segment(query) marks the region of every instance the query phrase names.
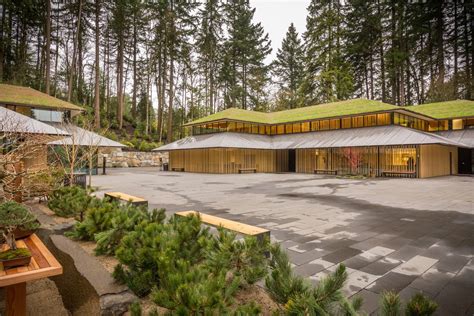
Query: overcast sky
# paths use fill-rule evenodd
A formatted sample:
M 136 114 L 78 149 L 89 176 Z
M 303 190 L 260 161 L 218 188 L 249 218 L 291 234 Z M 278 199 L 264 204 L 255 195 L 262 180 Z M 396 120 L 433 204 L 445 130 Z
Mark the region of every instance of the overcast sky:
M 311 0 L 250 0 L 250 5 L 256 9 L 254 18 L 256 22 L 261 22 L 266 32 L 268 33 L 271 40 L 272 50 L 271 56 L 267 57 L 267 62 L 271 61 L 275 58 L 277 50 L 281 45 L 281 42 L 284 37 L 291 22 L 293 22 L 300 36 L 305 31 L 307 10 L 306 10 Z

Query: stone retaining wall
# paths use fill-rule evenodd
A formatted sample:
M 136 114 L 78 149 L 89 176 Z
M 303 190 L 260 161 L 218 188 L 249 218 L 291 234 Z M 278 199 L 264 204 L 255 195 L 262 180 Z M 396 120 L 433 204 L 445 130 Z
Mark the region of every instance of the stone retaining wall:
M 108 168 L 115 167 L 120 167 L 124 168 L 131 167 L 161 167 L 163 163 L 168 163 L 168 153 L 156 152 L 125 151 L 115 148 L 101 148 L 99 152 L 99 166 L 102 166 L 102 157 L 106 157 L 106 165 Z

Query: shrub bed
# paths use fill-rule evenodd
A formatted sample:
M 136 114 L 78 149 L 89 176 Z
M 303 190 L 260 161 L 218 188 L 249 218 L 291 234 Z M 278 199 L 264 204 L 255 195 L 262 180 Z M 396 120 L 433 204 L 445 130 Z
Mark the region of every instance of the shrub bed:
M 182 217 L 174 216 L 166 221 L 164 210 L 156 210 L 150 211 L 129 205 L 121 205 L 104 200 L 90 203 L 84 221 L 76 224 L 75 229 L 68 234 L 73 238 L 96 241 L 96 254 L 114 255 L 119 261 L 113 274 L 116 279 L 125 284 L 139 297 L 147 296 L 160 307 L 165 307 L 172 315 L 259 315 L 262 311 L 257 301 L 236 306 L 235 299 L 236 293 L 261 280 L 265 280 L 265 287 L 270 296 L 280 307 L 276 314 L 289 315 L 361 315 L 360 308 L 363 300 L 357 298 L 350 300 L 342 293 L 342 288 L 347 278 L 347 273 L 344 266 L 340 265 L 335 272 L 324 279 L 315 286 L 293 272 L 288 256 L 277 244 L 270 245 L 268 241 L 262 243 L 251 237 L 236 241 L 236 235 L 220 228 L 217 234 L 211 234 L 208 228 L 202 226 L 198 216 Z M 414 296 L 403 311 L 399 296 L 393 293 L 385 293 L 381 302 L 381 315 L 431 315 L 436 309 L 436 304 L 421 295 Z M 132 309 L 133 315 L 139 315 L 141 308 L 135 304 Z M 270 258 L 264 255 L 269 252 Z

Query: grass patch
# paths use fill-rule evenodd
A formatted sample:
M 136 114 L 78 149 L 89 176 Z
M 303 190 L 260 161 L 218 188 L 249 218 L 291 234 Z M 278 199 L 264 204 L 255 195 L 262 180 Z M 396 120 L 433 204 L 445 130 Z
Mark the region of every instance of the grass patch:
M 474 117 L 474 101 L 466 100 L 454 100 L 450 101 L 431 103 L 411 106 L 406 109 L 422 114 L 430 116 L 437 119 L 442 119 L 462 117 Z

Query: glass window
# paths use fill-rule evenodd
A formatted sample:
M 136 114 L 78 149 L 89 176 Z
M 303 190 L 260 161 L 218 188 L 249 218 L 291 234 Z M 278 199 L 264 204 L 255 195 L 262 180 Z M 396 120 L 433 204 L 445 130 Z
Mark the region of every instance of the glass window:
M 345 117 L 347 118 L 342 118 L 342 128 L 351 128 L 351 120 L 350 116 L 349 118 Z
M 376 126 L 377 124 L 376 115 L 368 115 L 364 116 L 364 126 L 368 127 L 372 126 Z
M 318 131 L 320 128 L 320 122 L 318 121 L 312 121 L 311 124 L 311 131 Z
M 258 125 L 252 124 L 251 127 L 251 133 L 256 134 L 258 134 Z
M 320 123 L 320 130 L 328 130 L 329 128 L 329 120 L 321 120 Z
M 292 133 L 293 133 L 293 125 L 291 124 L 286 124 L 285 127 L 285 131 L 287 134 Z
M 377 125 L 389 125 L 390 123 L 390 113 L 384 113 L 380 114 L 377 114 Z
M 467 118 L 469 119 L 465 119 L 464 123 L 464 127 L 467 128 L 472 129 L 470 128 L 474 128 L 474 118 Z
M 364 126 L 364 121 L 363 116 L 355 116 L 357 117 L 352 117 L 352 126 L 353 128 L 362 127 Z
M 301 126 L 301 131 L 304 132 L 309 132 L 310 130 L 310 122 L 303 122 Z
M 272 125 L 270 129 L 270 134 L 273 135 L 277 134 L 277 127 L 276 125 Z
M 265 127 L 267 126 L 263 125 L 259 125 L 259 134 L 264 135 L 265 133 Z
M 453 130 L 457 130 L 465 128 L 463 126 L 463 120 L 461 119 L 453 119 L 452 122 L 452 126 Z
M 293 126 L 293 133 L 300 133 L 301 131 L 301 123 L 294 123 Z
M 237 123 L 236 126 L 237 126 L 236 131 L 239 132 L 244 132 L 244 124 L 242 123 Z
M 339 129 L 340 127 L 340 119 L 334 119 L 330 120 L 330 128 L 331 130 L 335 129 Z
M 285 125 L 281 124 L 279 125 L 277 125 L 277 134 L 285 134 Z
M 236 130 L 236 123 L 234 122 L 229 122 L 228 127 L 227 131 L 228 130 L 230 132 L 235 132 Z
M 441 131 L 448 130 L 448 120 L 443 120 L 439 121 L 439 130 Z
M 429 121 L 428 124 L 428 131 L 438 131 L 438 121 Z

